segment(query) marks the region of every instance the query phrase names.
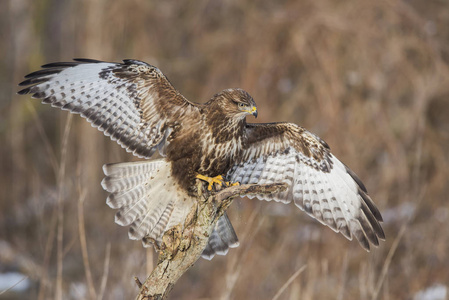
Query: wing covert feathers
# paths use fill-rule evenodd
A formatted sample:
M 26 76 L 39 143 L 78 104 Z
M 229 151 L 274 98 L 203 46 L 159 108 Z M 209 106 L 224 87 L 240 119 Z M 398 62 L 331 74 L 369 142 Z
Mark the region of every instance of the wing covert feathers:
M 369 251 L 371 245 L 379 246 L 379 239 L 385 240 L 385 234 L 380 224 L 382 217 L 379 211 L 367 193 L 366 188 L 356 174 L 330 153 L 330 148 L 323 140 L 297 125 L 289 123 L 272 123 L 270 124 L 247 124 L 246 131 L 247 140 L 241 160 L 237 162 L 227 174 L 229 180 L 243 184 L 252 183 L 264 184 L 278 182 L 286 182 L 289 186 L 288 190 L 278 194 L 256 196 L 261 200 L 289 203 L 293 201 L 296 206 L 321 223 L 342 234 L 351 241 L 354 235 L 363 248 Z

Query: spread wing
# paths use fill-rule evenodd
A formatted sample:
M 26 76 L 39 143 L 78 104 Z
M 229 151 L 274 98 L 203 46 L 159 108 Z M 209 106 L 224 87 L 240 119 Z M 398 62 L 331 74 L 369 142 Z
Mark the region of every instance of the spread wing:
M 271 124 L 247 124 L 245 133 L 246 137 L 242 159 L 234 165 L 227 175 L 232 182 L 239 182 L 243 184 L 285 182 L 290 186 L 285 192 L 272 195 L 261 195 L 256 198 L 269 201 L 273 200 L 285 203 L 293 202 L 299 208 L 336 232 L 340 232 L 351 241 L 353 234 L 365 250 L 369 250 L 371 243 L 377 246 L 379 242 L 377 238 L 386 239 L 381 224 L 382 216 L 369 196 L 365 187 L 358 177 L 353 172 L 330 153 L 329 146 L 321 139 L 303 128 L 291 123 L 273 123 Z
M 134 60 L 125 60 L 121 63 L 113 63 L 84 59 L 75 59 L 74 62 L 65 62 L 53 63 L 42 66 L 43 69 L 25 76 L 26 80 L 18 85 L 27 86 L 18 94 L 33 94 L 33 97 L 43 99 L 43 103 L 48 103 L 53 106 L 79 114 L 88 120 L 92 125 L 117 142 L 128 151 L 140 157 L 150 158 L 157 148 L 163 154 L 168 137 L 173 129 L 182 122 L 189 118 L 196 117 L 199 113 L 198 107 L 184 98 L 171 84 L 159 69 L 143 62 Z

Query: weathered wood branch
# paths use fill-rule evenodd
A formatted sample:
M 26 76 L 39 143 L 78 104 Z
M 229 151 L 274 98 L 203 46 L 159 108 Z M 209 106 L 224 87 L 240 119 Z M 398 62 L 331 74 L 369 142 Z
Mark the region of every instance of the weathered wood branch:
M 282 183 L 257 185 L 253 184 L 229 187 L 213 194 L 200 194 L 183 227 L 177 226 L 169 230 L 164 234 L 161 247 L 159 253 L 157 265 L 153 271 L 148 277 L 143 284 L 136 278 L 135 279 L 140 289 L 140 291 L 136 299 L 141 300 L 159 300 L 166 299 L 169 293 L 177 281 L 200 257 L 207 244 L 210 235 L 216 223 L 236 197 L 242 197 L 248 195 L 277 193 L 285 190 L 288 187 Z

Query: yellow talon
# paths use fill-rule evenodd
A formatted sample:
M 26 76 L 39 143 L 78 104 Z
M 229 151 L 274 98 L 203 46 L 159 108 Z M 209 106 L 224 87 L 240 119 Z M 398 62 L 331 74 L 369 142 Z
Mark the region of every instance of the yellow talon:
M 238 186 L 241 184 L 238 182 L 233 183 L 231 182 L 224 182 L 224 184 L 228 187 L 234 186 Z
M 200 179 L 209 183 L 208 188 L 209 191 L 212 190 L 213 184 L 218 184 L 221 186 L 226 183 L 223 181 L 223 177 L 220 175 L 214 177 L 210 177 L 199 174 L 198 175 L 197 173 L 196 178 Z
M 210 177 L 199 174 L 197 174 L 196 177 L 197 178 L 201 180 L 205 181 L 209 183 L 208 188 L 209 191 L 213 189 L 212 188 L 214 184 L 219 184 L 220 186 L 224 186 L 223 185 L 228 187 L 231 186 L 237 186 L 241 184 L 238 182 L 233 183 L 224 181 L 222 176 L 220 175 L 214 177 Z

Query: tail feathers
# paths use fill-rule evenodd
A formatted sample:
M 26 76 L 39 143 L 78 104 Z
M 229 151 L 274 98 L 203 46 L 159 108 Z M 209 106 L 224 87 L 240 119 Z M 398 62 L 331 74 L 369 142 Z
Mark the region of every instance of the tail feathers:
M 185 195 L 181 195 L 181 193 L 178 193 L 177 197 L 177 201 L 171 214 L 171 216 L 167 224 L 167 228 L 165 231 L 179 224 L 179 220 L 183 220 L 183 223 L 187 218 L 187 216 L 196 200 L 197 199 L 193 199 L 185 197 Z
M 159 160 L 154 160 L 142 162 L 133 162 L 121 163 L 105 164 L 103 167 L 104 174 L 107 176 L 123 178 L 124 177 L 131 177 L 136 175 L 145 174 L 150 174 L 156 171 L 164 164 L 164 160 L 158 159 Z
M 118 209 L 125 206 L 129 206 L 131 203 L 135 202 L 135 199 L 140 199 L 144 197 L 147 190 L 147 186 L 145 185 L 140 185 L 138 186 L 125 191 L 113 193 L 108 196 L 106 201 L 109 206 L 114 209 Z
M 147 184 L 142 186 L 145 190 L 142 197 L 137 197 L 133 199 L 128 198 L 129 203 L 125 203 L 125 201 L 120 202 L 118 206 L 119 211 L 117 213 L 115 217 L 115 222 L 122 226 L 127 226 L 131 224 L 135 221 L 139 219 L 142 215 L 147 214 L 155 210 L 152 206 L 154 205 L 153 202 L 157 202 L 157 199 L 149 198 L 149 194 L 151 189 L 150 185 Z M 153 209 L 148 210 L 150 206 Z
M 171 165 L 163 159 L 158 160 L 112 164 L 105 165 L 103 169 L 106 176 L 102 181 L 102 185 L 105 190 L 111 193 L 107 199 L 107 203 L 111 208 L 118 209 L 115 219 L 116 223 L 123 226 L 131 225 L 128 238 L 138 240 L 142 239 L 144 246 L 150 246 L 152 242 L 160 243 L 164 232 L 178 224 L 183 225 L 186 218 L 194 202 L 194 200 L 181 191 L 171 176 Z
M 104 174 L 107 176 L 101 182 L 102 187 L 107 191 L 112 193 L 116 193 L 124 191 L 128 191 L 134 187 L 137 187 L 145 183 L 148 183 L 151 178 L 157 173 L 158 168 L 161 168 L 164 164 L 164 160 L 151 160 L 153 161 L 120 163 L 114 164 L 105 164 L 103 167 Z
M 109 176 L 104 178 L 101 184 L 103 188 L 107 191 L 111 193 L 115 193 L 123 191 L 127 191 L 132 188 L 148 182 L 152 174 L 145 173 L 139 175 L 128 177 L 121 177 Z
M 165 231 L 172 212 L 174 207 L 173 202 L 169 202 L 166 206 L 165 203 L 157 203 L 159 204 L 156 208 L 151 210 L 147 210 L 146 214 L 142 216 L 131 225 L 129 232 L 129 239 L 139 240 L 145 237 L 150 238 L 154 240 L 159 240 L 159 238 Z
M 203 249 L 202 257 L 210 261 L 216 254 L 221 255 L 226 255 L 229 249 L 230 248 L 234 248 L 239 246 L 238 238 L 226 213 L 217 221 L 217 222 L 215 227 L 209 238 L 208 244 L 204 250 Z

